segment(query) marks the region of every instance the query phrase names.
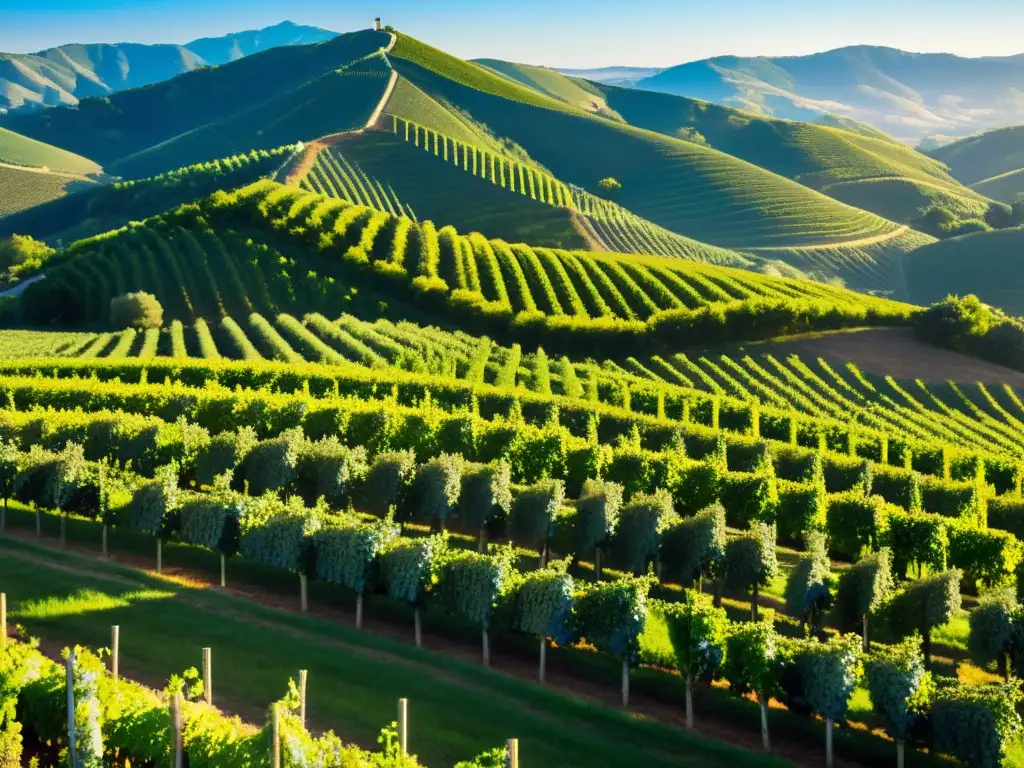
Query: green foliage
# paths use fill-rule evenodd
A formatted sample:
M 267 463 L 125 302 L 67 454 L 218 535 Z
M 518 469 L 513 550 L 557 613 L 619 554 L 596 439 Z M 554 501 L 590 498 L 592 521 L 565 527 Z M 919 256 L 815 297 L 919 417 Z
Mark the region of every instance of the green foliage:
M 971 585 L 979 581 L 988 586 L 997 586 L 1007 583 L 1015 573 L 1024 553 L 1020 541 L 1013 535 L 1004 531 L 977 528 L 969 524 L 957 521 L 946 526 L 949 538 L 949 557 L 951 565 L 962 570 L 966 581 Z
M 861 639 L 855 635 L 833 636 L 825 643 L 814 640 L 790 640 L 784 645 L 786 654 L 784 678 L 787 682 L 787 705 L 798 710 L 804 707 L 822 717 L 843 723 L 845 719 L 852 692 L 859 682 L 862 672 L 860 658 Z
M 775 510 L 775 518 L 778 529 L 780 541 L 796 544 L 801 541 L 806 531 L 824 531 L 826 524 L 826 497 L 824 485 L 820 482 L 796 482 L 784 480 L 777 480 L 778 499 Z
M 428 590 L 436 581 L 439 565 L 444 559 L 447 546 L 447 539 L 443 534 L 424 538 L 413 538 L 397 537 L 392 539 L 380 557 L 381 577 L 389 597 L 417 606 L 423 605 Z
M 55 255 L 56 251 L 44 243 L 26 235 L 13 234 L 9 237 L 0 239 L 0 271 L 4 284 L 8 286 L 28 276 L 39 272 L 51 258 Z
M 885 540 L 892 554 L 892 570 L 895 577 L 901 580 L 907 576 L 908 567 L 912 564 L 927 568 L 933 572 L 946 570 L 949 550 L 949 542 L 946 523 L 938 516 L 920 512 L 892 509 L 888 516 L 888 529 L 886 533 Z
M 313 533 L 312 541 L 315 554 L 315 574 L 318 579 L 342 585 L 360 594 L 372 589 L 374 572 L 378 557 L 399 534 L 399 529 L 390 518 L 372 522 L 361 522 L 357 519 L 344 517 L 325 520 L 324 525 Z
M 876 611 L 889 597 L 893 589 L 893 582 L 891 565 L 892 559 L 890 550 L 883 548 L 877 552 L 864 556 L 840 575 L 836 591 L 834 618 L 839 627 L 844 630 L 859 629 L 863 617 Z
M 415 468 L 415 454 L 410 450 L 378 454 L 371 463 L 360 495 L 362 508 L 380 517 L 384 516 L 392 506 L 401 506 L 406 492 L 413 479 Z
M 662 535 L 661 558 L 667 578 L 675 578 L 686 584 L 690 583 L 700 575 L 714 576 L 724 558 L 727 538 L 726 534 L 725 511 L 721 504 L 716 503 L 689 517 L 682 518 L 679 522 L 667 528 Z
M 563 480 L 545 480 L 519 492 L 514 499 L 509 519 L 509 530 L 514 537 L 522 541 L 537 542 L 551 535 L 555 518 L 562 506 L 565 494 Z
M 243 502 L 238 496 L 221 490 L 210 493 L 185 495 L 178 511 L 180 523 L 177 534 L 183 541 L 231 556 L 237 553 L 239 544 L 239 520 Z
M 778 690 L 778 648 L 780 640 L 770 620 L 767 621 L 734 623 L 729 626 L 726 638 L 726 651 L 722 674 L 728 681 L 730 689 L 737 695 L 744 696 L 752 692 L 773 696 Z
M 966 685 L 951 681 L 937 686 L 932 709 L 932 728 L 935 738 L 934 744 L 937 751 L 952 755 L 971 768 L 997 768 L 1003 765 L 1008 746 L 1018 738 L 1022 730 L 1022 722 L 1017 710 L 1022 698 L 1019 686 L 1015 683 L 1003 685 Z
M 460 454 L 442 454 L 418 467 L 413 483 L 413 490 L 416 501 L 416 513 L 419 518 L 443 528 L 448 518 L 455 509 L 461 492 L 464 461 Z
M 172 532 L 173 521 L 170 516 L 178 509 L 181 500 L 178 485 L 178 468 L 173 464 L 161 468 L 157 473 L 155 479 L 143 483 L 135 492 L 130 502 L 118 520 L 131 529 L 163 538 Z
M 304 441 L 299 448 L 296 466 L 296 489 L 308 504 L 322 497 L 333 507 L 343 507 L 351 500 L 354 489 L 362 482 L 369 470 L 365 451 L 362 447 L 348 448 L 334 435 L 318 441 Z
M 236 432 L 224 432 L 214 436 L 200 452 L 196 461 L 195 477 L 197 484 L 209 486 L 220 476 L 226 473 L 233 473 L 242 463 L 258 442 L 255 430 L 251 426 L 240 427 Z
M 661 606 L 675 653 L 677 670 L 688 680 L 709 679 L 718 672 L 725 656 L 728 621 L 725 610 L 714 606 L 711 597 L 695 591 L 686 591 L 682 602 L 665 603 Z
M 757 586 L 768 586 L 777 573 L 778 565 L 776 554 L 776 535 L 774 526 L 756 522 L 751 525 L 750 530 L 728 540 L 725 549 L 724 565 L 726 582 L 734 588 L 749 590 Z
M 755 521 L 770 523 L 775 521 L 778 496 L 774 477 L 771 473 L 759 472 L 752 473 L 726 472 L 721 476 L 720 496 L 721 502 L 725 509 L 727 522 L 731 527 L 745 528 Z
M 961 575 L 958 570 L 952 569 L 945 572 L 927 576 L 907 583 L 894 595 L 886 607 L 885 613 L 890 629 L 899 637 L 906 637 L 917 631 L 927 637 L 931 630 L 948 622 L 961 607 L 960 587 Z
M 576 514 L 574 518 L 574 551 L 579 554 L 593 553 L 596 548 L 605 544 L 616 529 L 623 499 L 623 489 L 618 483 L 589 479 L 585 482 L 576 506 Z
M 547 568 L 526 574 L 509 598 L 514 601 L 512 625 L 515 630 L 542 638 L 550 638 L 560 645 L 570 642 L 572 635 L 571 615 L 573 606 L 574 588 L 573 578 L 566 573 L 567 561 L 550 563 Z
M 611 582 L 603 582 L 584 586 L 574 597 L 574 607 L 578 634 L 599 650 L 636 664 L 639 647 L 639 639 L 645 628 L 648 608 L 648 594 L 655 580 L 650 576 L 627 577 Z
M 813 630 L 819 629 L 824 612 L 830 607 L 832 600 L 830 585 L 830 569 L 831 565 L 826 552 L 826 544 L 824 533 L 811 531 L 807 534 L 805 540 L 807 553 L 800 557 L 788 576 L 784 594 L 787 612 L 791 615 L 811 624 Z
M 498 460 L 488 465 L 466 464 L 463 470 L 457 512 L 461 521 L 471 528 L 484 529 L 492 520 L 505 518 L 510 512 L 512 507 L 511 474 L 509 462 L 503 460 Z
M 880 497 L 866 497 L 858 490 L 827 496 L 827 532 L 831 550 L 849 560 L 856 560 L 865 549 L 874 550 L 879 548 L 886 528 L 887 515 L 885 506 Z
M 663 488 L 649 494 L 639 494 L 621 508 L 618 523 L 611 544 L 610 553 L 613 561 L 618 567 L 636 574 L 643 572 L 658 553 L 663 533 L 678 519 L 673 506 L 671 495 Z
M 298 497 L 293 497 L 284 503 L 274 494 L 269 493 L 260 497 L 245 497 L 242 503 L 240 553 L 243 557 L 268 565 L 303 574 L 307 572 L 311 551 L 313 534 L 323 525 L 324 512 L 319 509 L 307 509 Z
M 270 491 L 287 491 L 296 478 L 299 455 L 305 438 L 301 430 L 288 430 L 278 437 L 260 442 L 248 452 L 242 464 L 244 479 L 248 484 L 249 492 L 258 496 Z
M 896 740 L 903 741 L 907 739 L 914 724 L 927 709 L 932 693 L 932 685 L 930 673 L 926 671 L 920 648 L 920 638 L 912 636 L 899 645 L 877 646 L 864 660 L 865 677 L 874 712 L 883 718 L 887 732 Z
M 163 308 L 155 296 L 149 293 L 140 291 L 125 294 L 111 299 L 110 306 L 110 323 L 117 329 L 130 328 L 144 329 L 151 328 L 160 328 L 163 324 Z
M 471 552 L 451 552 L 443 559 L 438 572 L 437 596 L 442 605 L 452 614 L 471 623 L 477 624 L 485 629 L 489 627 L 496 606 L 512 584 L 511 550 L 503 550 L 493 555 L 483 555 Z
M 1001 666 L 1005 666 L 1007 654 L 1015 658 L 1023 648 L 1020 647 L 1024 637 L 1020 623 L 1021 616 L 1015 595 L 1011 590 L 994 590 L 983 597 L 976 608 L 970 612 L 969 619 L 970 632 L 967 645 L 972 659 L 976 664 L 983 665 L 996 661 L 1000 661 Z

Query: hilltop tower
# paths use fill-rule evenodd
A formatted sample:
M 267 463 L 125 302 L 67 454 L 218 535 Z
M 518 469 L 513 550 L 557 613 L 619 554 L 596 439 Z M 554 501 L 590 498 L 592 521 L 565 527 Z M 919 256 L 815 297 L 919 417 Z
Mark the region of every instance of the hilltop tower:
M 382 31 L 381 19 L 378 17 L 374 19 L 374 31 L 378 32 Z

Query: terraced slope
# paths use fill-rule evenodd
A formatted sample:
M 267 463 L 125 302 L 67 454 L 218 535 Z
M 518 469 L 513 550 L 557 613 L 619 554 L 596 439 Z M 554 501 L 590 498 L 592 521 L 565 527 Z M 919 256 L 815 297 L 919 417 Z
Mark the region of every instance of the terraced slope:
M 84 100 L 77 108 L 57 107 L 35 114 L 9 116 L 4 125 L 15 131 L 94 159 L 107 167 L 123 160 L 116 173 L 142 177 L 201 161 L 312 138 L 356 125 L 358 116 L 369 117 L 364 105 L 372 90 L 379 96 L 384 87 L 379 78 L 332 76 L 335 71 L 372 54 L 391 42 L 388 34 L 365 31 L 343 35 L 321 44 L 276 48 L 219 67 L 195 70 L 163 83 L 110 95 L 108 100 Z
M 139 221 L 222 189 L 232 189 L 273 173 L 294 153 L 296 147 L 286 146 L 267 151 L 262 150 L 185 167 L 142 180 L 90 186 L 73 195 L 69 195 L 9 216 L 0 221 L 0 237 L 15 233 L 27 235 L 55 244 L 59 241 L 66 243 L 121 227 L 132 221 Z
M 586 80 L 569 77 L 553 69 L 484 58 L 472 62 L 572 106 L 621 121 L 622 117 L 610 108 L 600 87 Z
M 981 133 L 941 147 L 930 152 L 932 156 L 949 167 L 952 175 L 964 184 L 976 185 L 994 177 L 1024 168 L 1024 126 L 1015 126 Z
M 906 307 L 811 282 L 773 278 L 678 259 L 575 252 L 513 244 L 426 224 L 270 182 L 259 182 L 231 195 L 220 193 L 200 208 L 190 207 L 116 234 L 76 243 L 70 250 L 71 258 L 26 292 L 24 303 L 35 320 L 73 322 L 103 320 L 112 297 L 131 290 L 148 290 L 160 299 L 168 319 L 246 317 L 254 310 L 268 313 L 320 311 L 331 316 L 359 300 L 372 307 L 380 291 L 436 312 L 509 332 L 509 324 L 525 333 L 576 333 L 585 327 L 614 339 L 647 332 L 647 323 L 672 310 L 693 311 L 707 306 L 754 299 L 789 303 L 804 301 L 839 311 L 905 318 Z
M 56 200 L 75 190 L 85 187 L 95 186 L 94 182 L 84 177 L 63 174 L 36 169 L 22 168 L 0 164 L 0 219 L 41 204 Z
M 403 58 L 405 36 L 401 36 L 391 58 L 398 72 L 437 100 L 453 104 L 489 126 L 497 134 L 509 137 L 561 180 L 593 191 L 599 179 L 612 175 L 624 185 L 616 201 L 638 215 L 669 230 L 707 243 L 737 250 L 770 247 L 781 248 L 892 240 L 879 258 L 884 261 L 920 244 L 907 242 L 896 224 L 864 211 L 845 206 L 799 184 L 713 149 L 596 117 L 554 99 L 431 49 L 430 55 L 415 47 L 415 58 Z M 848 279 L 850 286 L 894 291 L 893 283 L 860 285 L 858 275 L 839 265 L 831 274 Z M 454 71 L 461 72 L 458 80 L 443 76 Z M 782 250 L 779 257 L 786 261 L 789 254 Z
M 81 176 L 102 173 L 100 166 L 88 159 L 2 128 L 0 128 L 0 163 L 37 168 L 44 168 L 51 171 Z
M 950 294 L 963 295 L 973 292 L 985 302 L 998 307 L 1013 315 L 1024 315 L 1024 266 L 1020 257 L 1024 250 L 1024 228 L 975 233 L 938 242 L 909 255 L 905 260 L 906 287 L 910 300 L 922 304 L 941 300 Z

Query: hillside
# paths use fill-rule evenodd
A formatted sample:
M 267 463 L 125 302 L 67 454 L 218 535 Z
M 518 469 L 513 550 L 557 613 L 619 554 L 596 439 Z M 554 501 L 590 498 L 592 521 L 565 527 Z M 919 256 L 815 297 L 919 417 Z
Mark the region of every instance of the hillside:
M 44 169 L 51 171 L 82 176 L 102 173 L 100 166 L 88 159 L 66 151 L 54 146 L 45 144 L 0 127 L 0 163 L 19 166 Z
M 913 141 L 935 134 L 962 136 L 1022 120 L 1024 109 L 1014 97 L 1024 72 L 1024 58 L 1018 56 L 969 59 L 947 54 L 917 54 L 884 47 L 853 46 L 807 56 L 750 58 L 726 56 L 681 64 L 635 82 L 637 88 L 689 96 L 781 118 L 814 122 L 832 112 L 864 122 L 904 140 Z
M 977 191 L 1008 203 L 1016 202 L 1024 191 L 1024 179 L 1021 175 L 1024 170 L 1024 125 L 981 133 L 941 147 L 929 153 L 934 157 L 949 166 L 951 174 Z
M 853 287 L 887 291 L 896 290 L 888 260 L 923 242 L 888 220 L 839 203 L 804 186 L 712 148 L 608 120 L 484 68 L 460 61 L 402 35 L 391 56 L 396 70 L 437 101 L 449 103 L 513 142 L 563 182 L 596 192 L 598 180 L 611 175 L 623 185 L 615 200 L 632 212 L 669 231 L 724 248 L 755 252 L 768 247 L 772 256 L 804 270 L 810 262 L 805 253 L 791 250 L 809 246 L 850 252 L 847 264 L 828 256 L 817 261 L 825 277 L 841 277 Z M 879 277 L 868 277 L 848 263 L 866 263 Z M 862 245 L 879 246 L 873 254 L 863 250 Z
M 1024 262 L 1020 259 L 1024 249 L 1024 228 L 984 232 L 944 240 L 910 254 L 904 259 L 908 301 L 923 304 L 942 300 L 948 294 L 963 295 L 974 293 L 983 301 L 1000 308 L 1013 315 L 1024 315 Z
M 199 39 L 183 45 L 164 44 L 148 45 L 127 43 L 111 44 L 68 44 L 31 54 L 0 54 L 0 112 L 20 110 L 30 111 L 45 107 L 77 104 L 80 99 L 106 95 L 163 81 L 200 67 L 220 65 L 274 47 L 324 42 L 337 34 L 318 28 L 284 22 L 275 26 L 217 37 Z
M 93 177 L 102 174 L 100 166 L 83 157 L 0 128 L 0 221 L 14 214 L 61 198 L 70 192 L 95 186 Z
M 271 49 L 219 67 L 191 71 L 164 83 L 113 94 L 106 99 L 88 99 L 76 108 L 60 107 L 33 114 L 14 114 L 4 122 L 12 130 L 90 157 L 119 175 L 147 176 L 193 163 L 262 148 L 268 148 L 356 127 L 360 115 L 364 123 L 373 107 L 365 108 L 374 92 L 379 99 L 388 78 L 367 77 L 362 74 L 381 74 L 380 66 L 357 64 L 390 42 L 388 34 L 364 31 L 341 35 L 325 43 Z M 344 77 L 344 68 L 349 66 L 352 77 Z

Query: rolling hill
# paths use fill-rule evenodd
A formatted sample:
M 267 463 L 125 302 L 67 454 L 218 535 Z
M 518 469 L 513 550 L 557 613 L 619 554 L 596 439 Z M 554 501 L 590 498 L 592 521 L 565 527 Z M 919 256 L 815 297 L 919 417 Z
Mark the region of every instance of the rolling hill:
M 637 88 L 688 96 L 777 117 L 814 122 L 827 114 L 837 114 L 874 126 L 905 140 L 916 140 L 935 134 L 958 136 L 1021 121 L 1024 111 L 1017 94 L 1024 71 L 1024 58 L 1017 56 L 970 59 L 947 54 L 916 54 L 885 47 L 853 46 L 807 56 L 750 58 L 725 56 L 682 64 L 635 82 Z
M 364 123 L 385 86 L 381 62 L 361 62 L 390 42 L 390 35 L 361 30 L 318 44 L 271 49 L 219 67 L 195 70 L 165 82 L 113 94 L 105 99 L 85 99 L 77 108 L 59 107 L 35 113 L 10 115 L 3 123 L 12 130 L 90 157 L 119 175 L 139 178 L 191 164 L 261 148 L 270 148 L 358 126 L 360 116 Z
M 839 277 L 857 288 L 890 291 L 897 289 L 889 260 L 930 239 L 875 215 L 839 203 L 800 184 L 715 149 L 604 118 L 574 104 L 569 104 L 488 68 L 461 61 L 401 34 L 390 57 L 398 73 L 439 102 L 448 104 L 488 126 L 492 132 L 508 138 L 563 182 L 594 191 L 599 180 L 610 175 L 623 185 L 615 200 L 632 212 L 665 229 L 716 246 L 763 255 L 761 251 L 802 270 L 813 269 L 828 277 Z M 806 248 L 827 249 L 810 256 Z M 836 260 L 835 252 L 846 252 L 846 257 Z
M 231 34 L 222 37 L 198 39 L 184 45 L 102 44 L 69 44 L 31 54 L 0 54 L 0 111 L 33 110 L 43 107 L 77 104 L 80 99 L 108 95 L 115 92 L 150 85 L 201 67 L 220 65 L 274 47 L 322 42 L 333 38 L 336 33 L 315 27 L 299 26 L 287 21 L 271 27 Z
M 921 304 L 940 301 L 950 294 L 963 295 L 974 293 L 983 301 L 1014 315 L 1024 315 L 1024 227 L 990 232 L 982 232 L 949 239 L 922 248 L 903 259 L 908 301 Z
M 1016 202 L 1024 191 L 1024 126 L 1016 126 L 981 133 L 941 147 L 930 152 L 932 156 L 949 167 L 952 175 L 978 192 L 1008 203 Z
M 0 128 L 0 219 L 30 208 L 64 197 L 68 192 L 93 186 L 95 178 L 103 173 L 99 165 L 81 156 Z

